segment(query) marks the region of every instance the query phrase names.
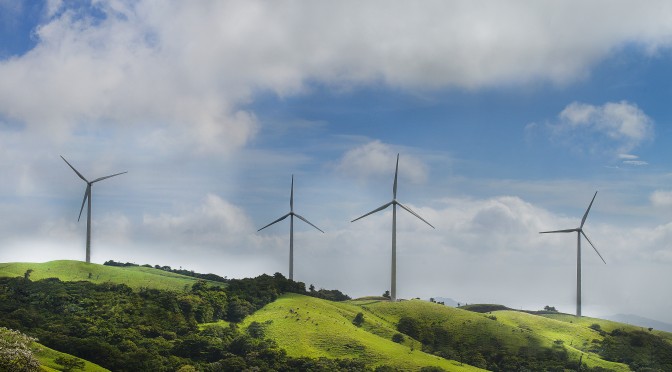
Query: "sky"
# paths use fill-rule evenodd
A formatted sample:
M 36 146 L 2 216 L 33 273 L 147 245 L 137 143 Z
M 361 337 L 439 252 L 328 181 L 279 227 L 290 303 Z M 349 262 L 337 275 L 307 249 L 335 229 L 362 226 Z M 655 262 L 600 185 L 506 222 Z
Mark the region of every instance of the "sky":
M 125 171 L 129 173 L 93 184 L 92 262 L 116 261 L 165 265 L 236 278 L 279 272 L 288 276 L 289 220 L 256 231 L 289 211 L 290 178 L 294 175 L 294 210 L 323 230 L 324 234 L 297 220 L 294 237 L 294 279 L 319 288 L 338 289 L 354 297 L 381 294 L 390 288 L 391 209 L 349 222 L 391 200 L 396 156 L 400 153 L 398 199 L 435 226 L 434 230 L 403 210 L 398 211 L 397 295 L 401 298 L 449 297 L 463 303 L 497 303 L 536 311 L 547 305 L 572 314 L 576 308 L 576 235 L 567 234 L 540 235 L 539 231 L 577 228 L 595 192 L 599 191 L 583 228 L 606 262 L 583 240 L 583 315 L 634 314 L 672 323 L 672 111 L 668 102 L 672 92 L 672 4 L 668 1 L 425 1 L 421 4 L 401 1 L 216 1 L 138 0 L 0 1 L 0 262 L 42 262 L 59 259 L 85 260 L 86 221 L 77 219 L 86 185 L 60 158 L 61 154 L 88 179 Z

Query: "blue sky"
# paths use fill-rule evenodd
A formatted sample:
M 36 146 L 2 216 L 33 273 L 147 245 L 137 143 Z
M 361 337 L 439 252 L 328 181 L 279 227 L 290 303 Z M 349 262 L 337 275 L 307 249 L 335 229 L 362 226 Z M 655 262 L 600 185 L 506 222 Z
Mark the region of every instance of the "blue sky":
M 461 302 L 493 302 L 534 309 L 548 305 L 574 312 L 575 238 L 539 235 L 537 231 L 576 227 L 595 190 L 599 191 L 585 229 L 609 265 L 604 265 L 588 246 L 584 251 L 584 314 L 634 313 L 672 323 L 672 302 L 666 286 L 672 279 L 672 182 L 670 109 L 672 45 L 671 5 L 666 2 L 525 2 L 431 1 L 412 7 L 402 2 L 315 2 L 212 1 L 20 2 L 0 0 L 0 201 L 0 262 L 84 258 L 85 224 L 75 220 L 85 186 L 59 157 L 63 155 L 88 178 L 124 171 L 130 173 L 96 184 L 93 189 L 93 262 L 113 260 L 168 265 L 238 277 L 277 272 L 287 274 L 288 226 L 279 224 L 259 233 L 255 230 L 287 212 L 291 174 L 295 175 L 296 211 L 324 230 L 325 235 L 297 222 L 295 240 L 295 279 L 358 296 L 381 293 L 389 287 L 390 211 L 350 224 L 350 220 L 390 200 L 396 153 L 401 153 L 398 197 L 437 227 L 435 231 L 406 214 L 399 215 L 399 297 L 452 297 Z

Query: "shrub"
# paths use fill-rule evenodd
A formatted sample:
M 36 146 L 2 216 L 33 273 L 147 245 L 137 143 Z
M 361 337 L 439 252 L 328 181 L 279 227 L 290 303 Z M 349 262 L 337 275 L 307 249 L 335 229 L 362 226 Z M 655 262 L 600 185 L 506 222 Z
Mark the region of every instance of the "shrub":
M 38 361 L 34 356 L 30 346 L 36 339 L 30 337 L 20 332 L 0 327 L 0 371 L 40 371 L 40 365 Z
M 402 343 L 404 341 L 404 337 L 403 334 L 399 333 L 397 333 L 392 336 L 392 341 L 396 343 Z
M 362 324 L 364 320 L 364 316 L 362 312 L 359 312 L 355 317 L 352 323 L 358 327 L 360 327 Z
M 55 357 L 54 362 L 62 366 L 63 366 L 62 371 L 67 371 L 65 372 L 76 370 L 74 369 L 84 370 L 85 366 L 85 362 L 82 360 L 75 357 L 68 357 L 60 356 L 56 358 Z

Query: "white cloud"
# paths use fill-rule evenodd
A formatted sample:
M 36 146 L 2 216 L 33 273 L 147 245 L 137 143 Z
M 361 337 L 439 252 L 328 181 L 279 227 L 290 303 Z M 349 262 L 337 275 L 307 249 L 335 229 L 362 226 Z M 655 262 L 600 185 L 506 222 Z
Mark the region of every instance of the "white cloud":
M 393 180 L 397 153 L 392 146 L 388 145 L 376 140 L 357 147 L 346 152 L 335 168 L 340 172 L 363 179 L 374 177 L 389 177 L 390 181 Z M 410 181 L 414 183 L 422 183 L 426 181 L 428 172 L 427 167 L 423 162 L 412 155 L 404 154 L 399 154 L 399 177 Z
M 538 80 L 566 83 L 583 76 L 590 66 L 626 42 L 644 46 L 651 50 L 671 44 L 672 28 L 669 21 L 672 5 L 665 1 L 642 4 L 585 2 L 540 3 L 518 2 L 497 3 L 431 1 L 419 6 L 405 2 L 264 2 L 260 1 L 192 2 L 146 0 L 135 2 L 93 2 L 98 18 L 69 8 L 66 2 L 50 1 L 46 13 L 48 20 L 35 31 L 37 46 L 26 54 L 0 62 L 0 114 L 26 125 L 28 129 L 57 141 L 66 141 L 72 136 L 90 136 L 105 133 L 136 141 L 138 146 L 183 147 L 196 152 L 224 152 L 245 145 L 259 129 L 254 113 L 241 108 L 259 91 L 274 91 L 282 95 L 301 92 L 308 80 L 335 85 L 365 84 L 376 82 L 407 88 L 460 87 L 473 88 Z M 604 107 L 603 115 L 620 119 L 619 126 L 607 132 L 635 140 L 643 136 L 638 117 L 625 106 Z M 133 127 L 134 137 L 125 133 Z
M 654 136 L 654 128 L 653 121 L 640 109 L 636 105 L 626 101 L 619 102 L 609 102 L 599 106 L 576 102 L 570 104 L 558 115 L 559 122 L 550 126 L 554 135 L 562 140 L 575 149 L 592 152 L 605 152 L 610 153 L 623 160 L 624 164 L 637 165 L 645 165 L 646 162 L 634 160 L 639 157 L 627 153 L 647 141 L 652 140 Z
M 672 191 L 662 190 L 655 190 L 650 196 L 650 200 L 653 206 L 658 207 L 668 207 L 672 206 Z
M 204 199 L 201 205 L 194 208 L 185 208 L 176 214 L 144 215 L 143 220 L 143 225 L 154 238 L 185 246 L 199 245 L 204 246 L 214 246 L 222 244 L 229 246 L 245 241 L 245 237 L 255 231 L 249 218 L 242 209 L 215 195 L 209 194 Z

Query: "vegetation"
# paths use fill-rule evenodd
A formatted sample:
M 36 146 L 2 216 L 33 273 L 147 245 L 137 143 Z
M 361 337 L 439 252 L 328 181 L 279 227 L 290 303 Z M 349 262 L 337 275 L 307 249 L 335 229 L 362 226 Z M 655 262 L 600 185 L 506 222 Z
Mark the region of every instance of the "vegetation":
M 20 332 L 0 327 L 0 371 L 39 371 L 40 365 L 33 353 L 31 346 L 36 340 Z
M 0 277 L 0 328 L 0 358 L 0 363 L 9 363 L 7 343 L 2 344 L 3 337 L 18 337 L 24 341 L 11 343 L 32 361 L 27 370 L 38 360 L 43 370 L 155 370 L 196 371 L 241 370 L 375 370 L 468 371 L 480 368 L 496 371 L 527 370 L 554 371 L 568 370 L 597 371 L 655 371 L 672 370 L 672 334 L 604 320 L 560 314 L 551 305 L 538 312 L 515 311 L 500 305 L 466 305 L 458 309 L 416 299 L 393 303 L 384 297 L 376 296 L 342 302 L 326 301 L 320 298 L 345 299 L 349 297 L 336 290 L 316 290 L 312 284 L 307 291 L 304 283 L 291 281 L 278 274 L 239 280 L 189 272 L 185 276 L 168 267 L 114 263 L 105 266 L 68 261 L 56 261 L 43 264 L 0 264 Z M 0 370 L 23 370 L 15 365 L 10 368 L 0 364 Z M 44 278 L 54 274 L 60 278 Z
M 424 367 L 438 367 L 450 371 L 475 371 L 479 369 L 436 356 L 430 355 L 421 351 L 422 345 L 417 341 L 407 338 L 400 343 L 392 341 L 394 335 L 399 333 L 394 325 L 374 315 L 356 303 L 331 302 L 292 293 L 286 293 L 245 319 L 241 326 L 249 329 L 255 323 L 263 326 L 265 336 L 275 341 L 290 357 L 315 359 L 322 358 L 358 361 L 370 369 L 391 370 L 419 370 Z M 359 313 L 363 314 L 360 327 L 352 323 Z
M 561 323 L 536 315 L 514 311 L 494 311 L 490 314 L 481 314 L 422 301 L 413 300 L 395 303 L 383 301 L 375 302 L 358 302 L 366 311 L 368 317 L 375 316 L 389 323 L 395 324 L 398 331 L 406 336 L 421 343 L 420 347 L 423 351 L 493 371 L 532 370 L 576 370 L 582 354 L 589 351 L 577 350 L 570 342 L 580 328 L 590 338 L 594 332 L 587 327 L 569 327 L 558 329 L 557 325 Z M 603 359 L 600 355 L 590 354 L 582 358 L 582 371 L 598 370 L 629 371 L 628 366 Z M 557 343 L 556 339 L 564 342 Z
M 94 283 L 106 283 L 123 284 L 134 289 L 147 288 L 180 291 L 189 290 L 192 285 L 198 282 L 198 279 L 166 271 L 153 268 L 133 266 L 121 267 L 105 266 L 77 261 L 62 260 L 43 263 L 10 263 L 0 264 L 0 277 L 26 277 L 32 281 L 50 278 L 58 278 L 63 281 L 88 281 Z M 212 281 L 208 282 L 213 285 L 223 286 L 223 283 Z

